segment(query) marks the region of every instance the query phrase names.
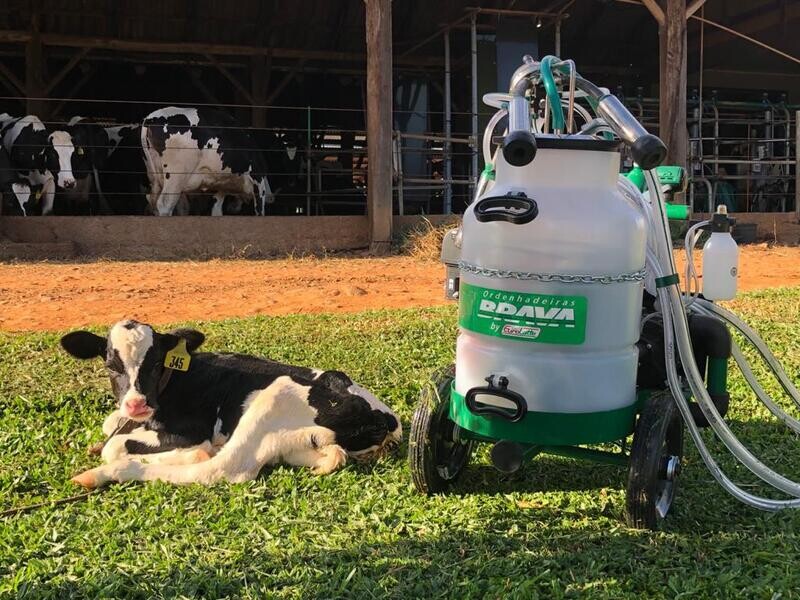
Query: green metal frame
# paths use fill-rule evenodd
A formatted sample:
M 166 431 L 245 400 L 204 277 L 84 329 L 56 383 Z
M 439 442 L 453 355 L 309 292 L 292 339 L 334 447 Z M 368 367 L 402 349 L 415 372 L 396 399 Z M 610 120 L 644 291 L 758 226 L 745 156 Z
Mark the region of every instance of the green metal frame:
M 638 389 L 636 401 L 628 407 L 610 411 L 579 414 L 530 412 L 516 424 L 501 418 L 473 415 L 466 406 L 464 396 L 456 392 L 454 380 L 450 387 L 449 418 L 458 425 L 460 437 L 478 442 L 492 443 L 502 440 L 516 441 L 523 446 L 523 460 L 527 461 L 542 453 L 624 467 L 629 465 L 629 455 L 624 452 L 609 452 L 580 446 L 623 440 L 633 433 L 636 417 L 655 390 L 647 389 Z M 727 392 L 728 359 L 709 359 L 707 382 L 709 394 L 721 394 Z
M 640 409 L 641 396 L 628 406 L 608 411 L 585 413 L 528 412 L 520 421 L 514 422 L 498 417 L 475 415 L 467 408 L 464 396 L 456 391 L 453 383 L 450 396 L 449 415 L 452 420 L 470 435 L 475 434 L 476 438 L 485 441 L 509 440 L 527 444 L 543 446 L 573 446 L 581 444 L 596 444 L 615 441 L 625 438 L 633 432 L 636 416 Z

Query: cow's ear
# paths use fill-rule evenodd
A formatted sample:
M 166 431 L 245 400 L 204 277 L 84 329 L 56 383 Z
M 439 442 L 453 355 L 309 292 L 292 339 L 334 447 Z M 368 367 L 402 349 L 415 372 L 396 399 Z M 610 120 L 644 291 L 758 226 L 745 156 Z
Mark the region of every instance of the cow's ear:
M 61 338 L 60 343 L 64 350 L 74 357 L 81 359 L 88 359 L 98 357 L 105 356 L 106 352 L 107 343 L 106 339 L 87 331 L 76 331 L 65 335 Z
M 202 345 L 205 339 L 205 335 L 197 330 L 185 328 L 179 328 L 169 332 L 168 334 L 177 338 L 182 338 L 186 340 L 187 352 L 193 352 Z

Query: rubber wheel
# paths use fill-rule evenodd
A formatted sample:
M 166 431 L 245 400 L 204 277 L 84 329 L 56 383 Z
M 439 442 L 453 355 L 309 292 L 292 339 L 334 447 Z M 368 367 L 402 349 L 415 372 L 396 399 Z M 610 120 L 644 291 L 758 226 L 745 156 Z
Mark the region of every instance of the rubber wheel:
M 683 455 L 683 422 L 670 390 L 655 392 L 648 400 L 638 418 L 631 447 L 626 509 L 626 521 L 630 527 L 642 529 L 658 529 L 671 508 L 677 488 L 677 480 Z
M 412 418 L 409 440 L 409 464 L 414 484 L 419 492 L 430 495 L 445 491 L 459 476 L 469 461 L 473 448 L 473 441 L 460 439 L 458 435 L 459 428 L 449 417 L 449 408 L 451 384 L 455 376 L 455 369 L 453 364 L 433 377 L 420 393 L 419 403 Z

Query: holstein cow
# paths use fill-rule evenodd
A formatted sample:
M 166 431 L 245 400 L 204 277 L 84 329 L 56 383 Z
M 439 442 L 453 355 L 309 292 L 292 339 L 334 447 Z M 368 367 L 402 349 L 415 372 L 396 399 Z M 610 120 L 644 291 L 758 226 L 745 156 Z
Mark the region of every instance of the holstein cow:
M 200 192 L 212 192 L 216 201 L 212 214 L 221 216 L 225 195 L 242 195 L 255 198 L 256 214 L 264 215 L 266 204 L 272 202 L 274 197 L 267 179 L 266 162 L 253 137 L 231 117 L 225 113 L 214 109 L 168 107 L 153 112 L 143 120 L 141 140 L 151 186 L 149 201 L 154 213 L 163 216 L 171 215 L 182 195 Z
M 103 166 L 109 153 L 113 148 L 106 129 L 102 124 L 91 122 L 80 116 L 71 118 L 64 129 L 70 134 L 75 150 L 71 157 L 72 172 L 75 178 L 75 186 L 58 192 L 58 197 L 63 201 L 62 214 L 110 214 L 111 210 L 105 200 L 100 183 L 99 171 Z
M 33 186 L 42 186 L 43 192 L 42 215 L 52 213 L 56 186 L 66 189 L 75 187 L 75 179 L 72 170 L 72 157 L 76 150 L 69 132 L 61 130 L 49 131 L 38 117 L 32 115 L 16 118 L 5 113 L 0 116 L 0 138 L 2 145 L 10 155 L 11 162 L 18 175 Z
M 141 215 L 149 213 L 148 195 L 150 190 L 150 184 L 142 150 L 141 139 L 142 128 L 138 123 L 104 128 L 109 141 L 108 151 L 100 171 L 100 179 L 107 203 L 115 215 Z
M 321 371 L 239 354 L 194 352 L 205 339 L 199 331 L 181 329 L 162 334 L 145 324 L 130 320 L 115 323 L 106 339 L 82 330 L 63 336 L 61 345 L 70 355 L 83 359 L 104 357 L 119 408 L 104 424 L 104 433 L 112 435 L 101 452 L 107 464 L 80 474 L 72 480 L 90 489 L 111 481 L 158 480 L 181 484 L 196 482 L 208 485 L 221 479 L 237 482 L 253 479 L 265 465 L 280 463 L 310 467 L 315 474 L 329 473 L 344 465 L 348 456 L 366 458 L 399 443 L 403 435 L 398 417 L 384 404 L 340 371 Z
M 41 213 L 41 185 L 32 189 L 30 185 L 19 177 L 11 164 L 10 159 L 6 151 L 0 145 L 0 200 L 0 214 L 15 216 L 27 216 Z

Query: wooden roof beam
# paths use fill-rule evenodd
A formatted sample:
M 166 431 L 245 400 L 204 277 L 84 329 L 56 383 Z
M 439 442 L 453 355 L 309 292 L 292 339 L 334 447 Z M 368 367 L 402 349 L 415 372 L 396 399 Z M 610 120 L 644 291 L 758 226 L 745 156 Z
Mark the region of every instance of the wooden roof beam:
M 235 87 L 250 104 L 256 104 L 251 93 L 229 70 L 219 63 L 213 55 L 206 53 L 204 55 L 209 62 Z
M 272 53 L 273 57 L 298 60 L 302 59 L 332 62 L 351 62 L 366 63 L 367 56 L 362 53 L 322 50 L 305 50 L 289 48 L 277 48 L 206 43 L 184 42 L 171 42 L 132 40 L 68 35 L 49 33 L 40 33 L 41 41 L 43 45 L 82 48 L 93 48 L 109 50 L 151 53 L 178 54 L 208 54 L 218 56 L 239 56 L 268 55 Z M 393 62 L 398 65 L 417 66 L 443 66 L 443 58 L 430 56 L 417 56 L 409 57 L 397 56 Z M 32 37 L 29 31 L 0 30 L 0 43 L 27 43 Z

